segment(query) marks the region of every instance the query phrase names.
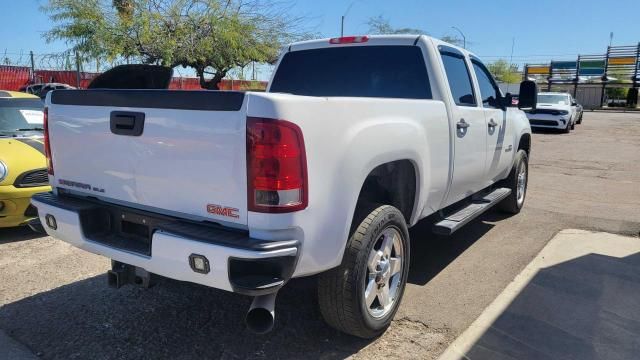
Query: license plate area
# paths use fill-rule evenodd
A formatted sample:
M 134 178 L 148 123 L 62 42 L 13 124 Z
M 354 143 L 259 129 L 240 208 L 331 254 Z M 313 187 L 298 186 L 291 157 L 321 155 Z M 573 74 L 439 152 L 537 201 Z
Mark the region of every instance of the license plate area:
M 115 207 L 97 207 L 85 210 L 80 215 L 81 227 L 86 238 L 91 241 L 122 250 L 148 256 L 151 256 L 151 248 L 153 233 L 156 227 L 161 223 L 166 223 L 167 219 L 136 212 L 113 206 Z

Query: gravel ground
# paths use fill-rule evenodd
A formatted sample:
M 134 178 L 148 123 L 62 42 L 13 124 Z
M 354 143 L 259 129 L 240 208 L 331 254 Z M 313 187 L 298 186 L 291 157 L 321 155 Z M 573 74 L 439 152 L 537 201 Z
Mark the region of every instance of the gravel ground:
M 295 358 L 310 357 L 322 359 L 435 358 L 460 334 L 536 255 L 559 230 L 567 228 L 590 229 L 638 236 L 640 226 L 640 113 L 585 113 L 583 124 L 569 135 L 546 132 L 534 134 L 528 198 L 524 211 L 511 218 L 491 211 L 449 238 L 430 235 L 429 224 L 421 223 L 412 229 L 412 264 L 407 292 L 392 327 L 379 339 L 367 341 L 344 335 L 326 326 L 320 316 L 314 294 L 316 278 L 296 279 L 286 286 L 278 297 L 276 327 L 272 333 L 260 337 L 245 330 L 242 320 L 250 302 L 249 298 L 187 283 L 164 280 L 151 289 L 126 287 L 116 291 L 107 287 L 105 272 L 109 266 L 108 259 L 83 252 L 55 239 L 39 236 L 24 229 L 0 229 L 0 328 L 44 359 L 115 359 L 170 358 L 174 359 L 209 358 Z

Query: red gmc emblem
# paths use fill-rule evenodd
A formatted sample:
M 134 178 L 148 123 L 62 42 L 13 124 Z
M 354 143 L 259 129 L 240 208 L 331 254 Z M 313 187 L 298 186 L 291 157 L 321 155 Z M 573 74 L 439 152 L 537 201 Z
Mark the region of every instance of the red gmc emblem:
M 235 218 L 239 218 L 238 212 L 240 210 L 236 208 L 227 207 L 224 207 L 220 205 L 214 204 L 208 204 L 207 207 L 207 212 L 211 214 L 221 216 Z

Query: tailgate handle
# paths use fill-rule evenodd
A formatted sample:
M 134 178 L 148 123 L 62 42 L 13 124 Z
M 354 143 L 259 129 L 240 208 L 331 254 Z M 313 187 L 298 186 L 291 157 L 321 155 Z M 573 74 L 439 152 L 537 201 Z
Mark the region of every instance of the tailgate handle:
M 112 133 L 117 135 L 134 136 L 141 136 L 143 132 L 144 126 L 145 114 L 141 112 L 112 111 L 110 115 L 110 128 Z

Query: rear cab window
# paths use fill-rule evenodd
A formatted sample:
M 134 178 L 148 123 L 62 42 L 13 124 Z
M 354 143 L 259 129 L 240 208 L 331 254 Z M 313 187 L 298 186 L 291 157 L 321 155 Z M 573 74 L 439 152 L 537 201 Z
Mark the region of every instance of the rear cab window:
M 289 52 L 285 54 L 278 67 L 271 85 L 270 92 L 288 93 L 298 95 L 328 97 L 359 97 L 421 99 L 433 99 L 423 52 L 418 46 L 375 46 L 355 46 L 313 49 Z

